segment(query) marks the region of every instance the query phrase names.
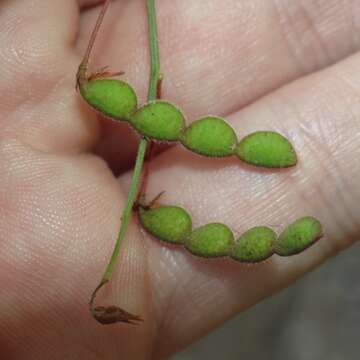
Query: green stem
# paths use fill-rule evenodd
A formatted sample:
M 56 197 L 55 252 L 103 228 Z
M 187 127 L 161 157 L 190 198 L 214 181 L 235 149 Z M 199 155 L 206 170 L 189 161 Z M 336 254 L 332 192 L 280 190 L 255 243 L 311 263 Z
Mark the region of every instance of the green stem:
M 129 222 L 131 218 L 132 211 L 137 194 L 146 151 L 147 145 L 148 143 L 146 139 L 142 138 L 139 145 L 137 155 L 135 166 L 132 178 L 127 200 L 126 205 L 123 211 L 121 219 L 121 225 L 118 237 L 115 246 L 114 250 L 109 263 L 103 275 L 102 282 L 106 282 L 110 279 L 115 265 L 120 252 L 121 245 L 125 237 L 127 230 Z
M 119 321 L 134 323 L 142 319 L 134 315 L 130 314 L 119 308 L 112 306 L 106 308 L 102 307 L 93 308 L 93 306 L 97 292 L 104 285 L 109 282 L 118 258 L 123 240 L 124 240 L 132 213 L 135 201 L 139 190 L 139 186 L 148 142 L 147 138 L 142 138 L 139 145 L 136 161 L 126 204 L 121 217 L 121 226 L 111 258 L 107 266 L 100 283 L 91 296 L 90 304 L 90 308 L 93 315 L 99 322 L 106 323 L 111 323 Z M 160 65 L 157 26 L 156 13 L 154 0 L 147 0 L 147 8 L 148 20 L 151 66 L 148 96 L 148 101 L 155 100 L 157 96 L 157 88 L 160 77 Z
M 134 204 L 138 191 L 146 150 L 148 143 L 148 139 L 142 138 L 139 145 L 136 161 L 126 205 L 122 215 L 121 227 L 112 256 L 107 268 L 104 273 L 102 280 L 103 283 L 109 280 L 113 271 L 114 266 L 119 254 L 121 245 L 126 233 Z M 160 76 L 160 69 L 159 52 L 157 28 L 156 13 L 154 0 L 147 0 L 147 7 L 148 19 L 151 65 L 151 69 L 148 94 L 148 101 L 155 100 L 157 96 L 157 86 Z
M 156 14 L 155 5 L 154 0 L 147 0 L 147 10 L 148 18 L 149 36 L 150 50 L 151 66 L 149 86 L 148 93 L 148 101 L 156 100 L 157 96 L 158 83 L 161 79 L 160 70 L 160 58 L 159 51 L 158 36 Z

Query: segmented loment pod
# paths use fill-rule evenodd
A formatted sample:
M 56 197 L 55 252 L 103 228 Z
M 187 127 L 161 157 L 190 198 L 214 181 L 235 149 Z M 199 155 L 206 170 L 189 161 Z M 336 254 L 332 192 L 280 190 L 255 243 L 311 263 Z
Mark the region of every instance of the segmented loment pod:
M 160 206 L 148 209 L 140 206 L 139 219 L 144 229 L 153 236 L 169 243 L 182 245 L 194 255 L 207 258 L 228 257 L 238 262 L 253 263 L 264 261 L 275 253 L 282 256 L 290 256 L 299 253 L 311 245 L 322 236 L 322 227 L 318 220 L 312 217 L 304 217 L 297 220 L 285 228 L 279 237 L 270 227 L 258 226 L 251 228 L 235 239 L 232 230 L 224 224 L 218 223 L 210 223 L 192 230 L 192 221 L 190 215 L 185 209 L 175 206 Z

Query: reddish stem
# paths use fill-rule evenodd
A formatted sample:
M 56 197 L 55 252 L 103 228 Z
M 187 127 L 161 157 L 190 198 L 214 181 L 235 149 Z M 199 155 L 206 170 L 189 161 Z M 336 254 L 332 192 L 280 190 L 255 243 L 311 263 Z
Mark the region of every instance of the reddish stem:
M 105 0 L 105 1 L 99 15 L 95 26 L 90 38 L 89 43 L 81 63 L 79 66 L 78 71 L 76 77 L 76 88 L 78 89 L 80 86 L 88 81 L 87 72 L 90 56 L 93 49 L 96 38 L 99 31 L 105 15 L 108 8 L 110 4 L 111 0 Z

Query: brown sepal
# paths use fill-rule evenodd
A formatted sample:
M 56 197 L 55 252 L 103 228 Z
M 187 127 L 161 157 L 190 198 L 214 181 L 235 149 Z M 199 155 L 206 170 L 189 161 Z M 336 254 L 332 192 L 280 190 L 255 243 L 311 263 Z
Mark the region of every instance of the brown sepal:
M 116 306 L 109 306 L 105 307 L 103 306 L 99 306 L 91 310 L 93 317 L 100 323 L 104 325 L 113 324 L 118 322 L 122 322 L 134 325 L 137 325 L 144 320 L 140 317 L 127 312 L 124 310 Z

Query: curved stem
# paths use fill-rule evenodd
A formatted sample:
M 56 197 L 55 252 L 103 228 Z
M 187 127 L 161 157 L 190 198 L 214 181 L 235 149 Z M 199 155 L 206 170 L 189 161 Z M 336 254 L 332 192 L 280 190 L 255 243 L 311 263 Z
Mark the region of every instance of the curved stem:
M 121 246 L 126 234 L 134 205 L 137 195 L 148 142 L 147 138 L 142 138 L 139 145 L 136 161 L 129 192 L 126 204 L 121 217 L 121 226 L 111 258 L 107 266 L 100 282 L 92 294 L 90 301 L 90 309 L 94 318 L 103 324 L 109 324 L 117 322 L 125 322 L 135 324 L 143 319 L 135 315 L 129 313 L 115 306 L 102 307 L 104 306 L 94 307 L 95 298 L 98 291 L 101 287 L 110 281 L 116 262 L 120 253 Z M 160 77 L 160 66 L 156 14 L 154 0 L 147 0 L 147 7 L 149 34 L 151 61 L 151 68 L 148 95 L 148 101 L 155 100 L 157 96 L 158 84 Z M 98 31 L 98 27 L 101 22 L 109 2 L 107 0 L 100 15 L 93 35 Z M 90 54 L 94 40 L 93 36 L 84 59 Z
M 115 264 L 119 254 L 121 245 L 125 237 L 132 211 L 135 200 L 137 195 L 138 187 L 140 181 L 141 173 L 144 161 L 147 145 L 147 140 L 143 138 L 140 142 L 137 155 L 136 162 L 132 178 L 127 200 L 126 205 L 123 211 L 120 231 L 118 236 L 112 256 L 108 265 L 104 273 L 102 278 L 102 282 L 107 282 L 110 278 L 112 274 Z

